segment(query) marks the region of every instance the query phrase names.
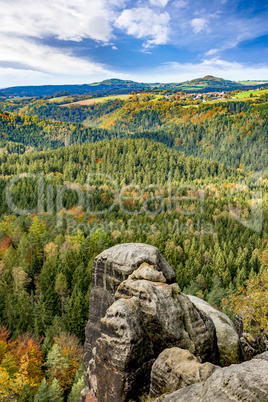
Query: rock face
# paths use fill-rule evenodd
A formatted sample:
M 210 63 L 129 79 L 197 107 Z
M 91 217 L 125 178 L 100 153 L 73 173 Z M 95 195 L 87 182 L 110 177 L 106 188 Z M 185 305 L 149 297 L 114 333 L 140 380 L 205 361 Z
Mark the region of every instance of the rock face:
M 165 349 L 158 357 L 154 363 L 151 372 L 150 395 L 152 397 L 157 397 L 166 393 L 170 393 L 193 384 L 200 383 L 206 381 L 218 367 L 210 363 L 201 364 L 195 356 L 191 354 L 188 350 L 185 350 L 175 347 L 169 349 Z
M 207 314 L 195 308 L 187 296 L 181 293 L 179 288 L 175 282 L 175 273 L 155 247 L 141 244 L 125 244 L 110 249 L 96 257 L 93 272 L 93 281 L 90 302 L 90 317 L 86 332 L 86 351 L 85 362 L 87 370 L 86 383 L 88 389 L 84 391 L 84 396 L 91 393 L 91 398 L 96 397 L 101 402 L 123 402 L 132 399 L 136 400 L 137 396 L 149 390 L 151 369 L 154 362 L 161 352 L 168 348 L 176 347 L 188 350 L 196 356 L 200 362 L 208 361 L 216 363 L 218 359 L 215 326 Z
M 148 390 L 151 369 L 155 359 L 164 349 L 174 346 L 186 349 L 198 356 L 201 361 L 216 361 L 217 355 L 215 329 L 211 320 L 206 316 L 198 312 L 186 296 L 180 293 L 177 283 L 170 285 L 158 282 L 152 282 L 145 280 L 135 280 L 128 279 L 120 285 L 115 295 L 116 301 L 110 306 L 101 322 L 101 335 L 96 342 L 95 370 L 92 374 L 97 377 L 97 391 L 96 395 L 99 401 L 106 402 L 122 402 L 135 399 Z
M 252 336 L 248 333 L 244 332 L 244 326 L 243 321 L 241 316 L 237 315 L 236 316 L 236 323 L 235 321 L 236 328 L 240 338 L 242 353 L 243 360 L 249 360 L 253 358 L 253 357 L 266 351 L 268 351 L 268 336 L 266 333 L 262 332 L 261 334 Z
M 220 360 L 224 365 L 228 365 L 238 363 L 241 361 L 241 346 L 238 334 L 237 334 L 235 326 L 233 323 L 225 314 L 214 308 L 208 303 L 203 300 L 198 298 L 194 296 L 187 296 L 197 308 L 207 314 L 212 320 L 215 326 L 216 330 L 217 338 L 217 342 L 220 356 Z
M 218 369 L 212 374 L 204 384 L 197 384 L 189 386 L 165 397 L 161 402 L 213 402 L 217 401 L 224 402 L 240 402 L 240 401 L 255 402 L 268 401 L 268 361 L 263 358 L 258 358 L 240 364 Z
M 92 357 L 92 350 L 96 341 L 100 336 L 100 319 L 104 317 L 108 307 L 112 305 L 115 293 L 120 283 L 141 266 L 144 262 L 153 266 L 156 271 L 162 272 L 168 284 L 174 282 L 175 278 L 175 273 L 161 254 L 157 248 L 146 244 L 133 243 L 129 243 L 115 246 L 103 252 L 95 258 L 92 275 L 92 288 L 90 298 L 89 320 L 86 329 L 86 335 L 84 363 L 86 367 Z M 89 386 L 86 375 L 85 380 Z

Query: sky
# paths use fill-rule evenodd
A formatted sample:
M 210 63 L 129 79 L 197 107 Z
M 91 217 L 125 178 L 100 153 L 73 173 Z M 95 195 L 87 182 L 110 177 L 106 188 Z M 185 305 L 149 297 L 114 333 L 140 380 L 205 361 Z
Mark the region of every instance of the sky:
M 179 82 L 208 75 L 212 75 L 231 80 L 268 80 L 268 0 L 97 0 L 0 0 L 0 88 L 21 85 L 67 84 L 79 84 L 96 82 L 109 78 L 129 79 L 141 82 Z

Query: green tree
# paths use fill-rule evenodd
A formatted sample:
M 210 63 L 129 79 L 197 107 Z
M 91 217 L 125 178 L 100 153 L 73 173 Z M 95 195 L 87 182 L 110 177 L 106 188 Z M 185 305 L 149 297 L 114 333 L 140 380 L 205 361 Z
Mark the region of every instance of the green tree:
M 52 384 L 49 390 L 50 397 L 51 401 L 56 402 L 63 402 L 63 392 L 60 386 L 60 384 L 59 382 L 55 377 L 52 382 Z
M 68 285 L 67 280 L 65 275 L 61 272 L 57 277 L 56 279 L 55 286 L 55 290 L 59 295 L 61 298 L 61 310 L 63 316 L 64 310 L 64 299 L 68 292 Z
M 41 385 L 39 387 L 37 392 L 34 397 L 34 402 L 48 402 L 51 400 L 50 397 L 51 393 L 50 395 L 49 385 L 47 383 L 46 379 L 44 378 L 42 381 Z

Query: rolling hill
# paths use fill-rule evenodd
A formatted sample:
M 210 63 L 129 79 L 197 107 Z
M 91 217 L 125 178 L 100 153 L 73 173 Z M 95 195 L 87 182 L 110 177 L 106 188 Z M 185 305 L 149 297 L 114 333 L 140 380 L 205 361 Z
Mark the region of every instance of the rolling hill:
M 247 84 L 247 82 L 242 83 L 240 82 L 231 81 L 207 75 L 202 78 L 198 78 L 193 80 L 180 83 L 140 83 L 128 80 L 111 79 L 89 84 L 75 85 L 55 85 L 33 86 L 20 86 L 1 89 L 1 91 L 6 97 L 19 96 L 32 96 L 37 97 L 52 96 L 56 93 L 63 92 L 67 92 L 72 95 L 93 94 L 123 94 L 130 93 L 133 91 L 150 90 L 154 88 L 173 90 L 188 90 L 192 92 L 206 92 L 219 91 L 244 90 L 258 88 L 268 86 L 268 82 L 258 82 L 254 85 L 251 81 Z

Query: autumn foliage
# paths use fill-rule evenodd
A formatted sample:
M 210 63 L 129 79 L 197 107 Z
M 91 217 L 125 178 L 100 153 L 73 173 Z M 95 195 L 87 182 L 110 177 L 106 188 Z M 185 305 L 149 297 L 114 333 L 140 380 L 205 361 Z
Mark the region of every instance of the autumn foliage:
M 18 400 L 25 395 L 26 392 L 36 391 L 41 382 L 44 375 L 42 371 L 43 362 L 40 344 L 33 340 L 28 335 L 20 336 L 14 341 L 9 339 L 11 334 L 3 327 L 0 330 L 0 400 Z
M 259 274 L 249 279 L 245 282 L 245 286 L 238 285 L 238 291 L 236 295 L 232 295 L 230 298 L 223 301 L 223 306 L 225 307 L 229 306 L 234 313 L 241 315 L 244 323 L 245 330 L 253 334 L 259 334 L 262 332 L 268 333 L 268 247 L 262 254 L 260 259 L 262 265 Z

